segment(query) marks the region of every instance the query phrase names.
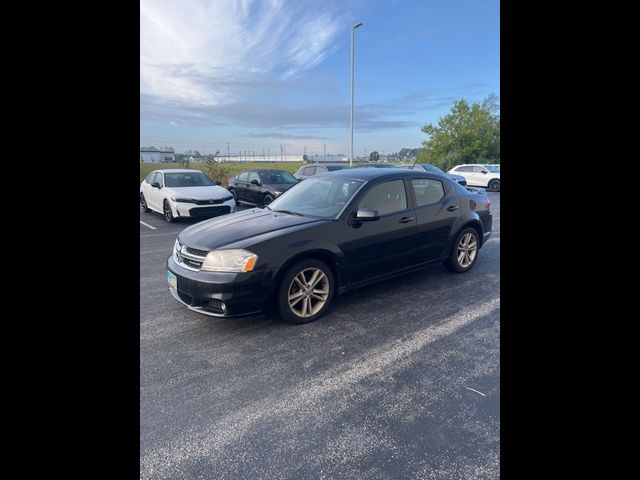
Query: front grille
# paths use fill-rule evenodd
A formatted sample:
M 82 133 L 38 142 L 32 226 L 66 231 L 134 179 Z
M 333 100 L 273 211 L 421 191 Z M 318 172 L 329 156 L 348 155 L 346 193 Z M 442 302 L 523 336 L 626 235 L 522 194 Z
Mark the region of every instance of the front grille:
M 233 198 L 233 196 L 229 196 L 220 199 L 216 199 L 196 200 L 195 203 L 197 205 L 214 205 L 221 204 Z
M 198 261 L 182 256 L 181 263 L 192 268 L 199 269 L 201 268 L 203 262 Z
M 230 213 L 230 207 L 227 205 L 220 205 L 222 206 L 203 207 L 197 208 L 193 208 L 189 210 L 190 217 L 207 216 L 213 216 L 222 215 Z
M 194 255 L 202 257 L 206 257 L 209 252 L 207 251 L 195 249 L 190 247 L 186 247 L 186 252 L 191 254 Z

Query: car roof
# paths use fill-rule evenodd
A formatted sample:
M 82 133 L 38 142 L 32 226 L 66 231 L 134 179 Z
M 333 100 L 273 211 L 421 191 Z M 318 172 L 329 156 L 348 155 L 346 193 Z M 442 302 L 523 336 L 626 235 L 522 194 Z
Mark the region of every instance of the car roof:
M 387 176 L 412 176 L 424 178 L 425 175 L 437 175 L 441 177 L 442 175 L 435 174 L 422 171 L 418 171 L 411 169 L 397 169 L 399 168 L 390 169 L 370 167 L 362 167 L 355 169 L 346 169 L 338 170 L 314 176 L 313 178 L 329 176 L 334 177 L 348 178 L 367 181 L 376 178 Z
M 153 171 L 153 172 L 174 173 L 204 173 L 200 170 L 194 169 L 158 169 Z
M 341 163 L 337 162 L 329 163 L 319 162 L 314 163 L 306 165 L 301 166 L 303 167 L 310 166 L 343 166 L 348 167 L 348 163 L 347 162 Z

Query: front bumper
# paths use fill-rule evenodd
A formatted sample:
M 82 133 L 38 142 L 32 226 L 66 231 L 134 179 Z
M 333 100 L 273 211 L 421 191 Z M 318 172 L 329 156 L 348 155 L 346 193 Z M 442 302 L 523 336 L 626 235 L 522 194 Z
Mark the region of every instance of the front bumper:
M 177 277 L 177 290 L 169 287 L 170 292 L 176 299 L 195 312 L 216 317 L 232 317 L 253 314 L 264 310 L 272 297 L 273 285 L 270 272 L 265 270 L 243 273 L 208 272 L 187 270 L 176 263 L 173 255 L 167 259 L 167 269 Z M 220 304 L 224 302 L 224 309 Z
M 174 217 L 186 217 L 209 218 L 235 212 L 236 210 L 236 202 L 232 199 L 221 204 L 203 205 L 197 205 L 193 203 L 175 202 L 170 202 Z

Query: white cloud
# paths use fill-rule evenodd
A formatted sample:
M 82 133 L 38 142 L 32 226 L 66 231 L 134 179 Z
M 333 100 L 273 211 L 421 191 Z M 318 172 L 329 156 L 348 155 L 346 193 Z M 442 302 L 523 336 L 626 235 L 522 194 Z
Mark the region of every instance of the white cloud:
M 256 1 L 252 0 L 140 0 L 140 86 L 142 95 L 165 101 L 186 105 L 219 105 L 239 100 L 235 83 L 271 75 L 285 79 L 297 76 L 321 62 L 332 48 L 337 35 L 343 28 L 342 21 L 333 14 L 324 2 L 308 2 L 277 0 Z

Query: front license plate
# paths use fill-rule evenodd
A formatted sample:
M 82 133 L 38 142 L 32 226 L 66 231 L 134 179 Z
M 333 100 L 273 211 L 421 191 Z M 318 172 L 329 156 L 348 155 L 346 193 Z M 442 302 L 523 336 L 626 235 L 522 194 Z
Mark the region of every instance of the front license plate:
M 167 271 L 167 278 L 169 286 L 169 287 L 175 289 L 173 290 L 177 290 L 177 278 L 171 271 Z

